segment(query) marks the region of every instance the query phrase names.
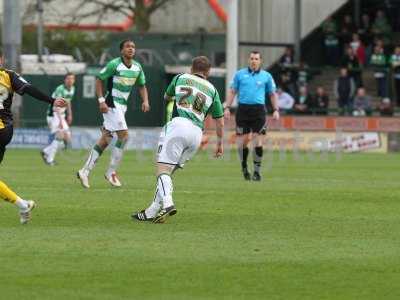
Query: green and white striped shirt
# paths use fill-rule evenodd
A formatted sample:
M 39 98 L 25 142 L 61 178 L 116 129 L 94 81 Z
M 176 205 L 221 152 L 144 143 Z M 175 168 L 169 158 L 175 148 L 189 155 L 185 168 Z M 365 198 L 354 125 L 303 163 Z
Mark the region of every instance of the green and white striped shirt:
M 57 87 L 52 94 L 52 98 L 57 98 L 61 97 L 65 99 L 67 102 L 71 103 L 75 93 L 75 87 L 73 86 L 69 89 L 63 84 L 62 84 L 58 86 Z M 47 116 L 53 117 L 53 104 L 50 104 L 47 111 Z M 58 108 L 60 114 L 65 115 L 66 108 L 65 107 L 63 108 Z
M 206 116 L 210 113 L 214 119 L 223 117 L 223 109 L 217 89 L 207 80 L 197 75 L 185 73 L 175 76 L 168 87 L 166 93 L 167 96 L 175 98 L 174 111 L 172 115 L 172 118 L 179 116 L 189 119 L 196 125 L 203 129 Z
M 144 86 L 146 82 L 144 73 L 140 64 L 133 59 L 130 66 L 126 66 L 121 56 L 112 60 L 102 69 L 98 75 L 98 78 L 103 81 L 107 80 L 107 90 L 105 96 L 107 105 L 111 107 L 115 107 L 114 103 L 122 104 L 123 105 L 127 105 L 128 98 L 133 88 L 136 83 L 140 86 Z

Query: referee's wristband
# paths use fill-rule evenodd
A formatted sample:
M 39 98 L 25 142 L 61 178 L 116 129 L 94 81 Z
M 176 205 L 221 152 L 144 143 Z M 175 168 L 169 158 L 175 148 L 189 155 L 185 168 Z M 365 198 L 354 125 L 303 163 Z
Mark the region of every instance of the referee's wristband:
M 104 97 L 102 96 L 103 97 L 99 97 L 98 100 L 99 104 L 104 103 L 106 101 Z

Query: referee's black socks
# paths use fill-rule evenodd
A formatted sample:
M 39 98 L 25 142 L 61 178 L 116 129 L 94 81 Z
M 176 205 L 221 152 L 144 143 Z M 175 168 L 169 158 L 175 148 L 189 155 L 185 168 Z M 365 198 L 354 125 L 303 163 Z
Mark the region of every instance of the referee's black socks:
M 249 148 L 247 147 L 243 148 L 239 147 L 239 155 L 241 162 L 242 169 L 246 169 L 247 171 L 247 160 L 249 152 Z
M 256 173 L 260 174 L 261 165 L 263 153 L 263 147 L 261 146 L 257 146 L 259 147 L 255 147 L 253 151 L 254 171 Z

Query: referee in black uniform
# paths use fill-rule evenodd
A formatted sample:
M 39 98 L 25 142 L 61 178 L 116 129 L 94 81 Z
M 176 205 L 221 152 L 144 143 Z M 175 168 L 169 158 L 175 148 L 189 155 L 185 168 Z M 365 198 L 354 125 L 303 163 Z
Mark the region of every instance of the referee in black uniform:
M 238 106 L 236 116 L 236 129 L 238 150 L 242 168 L 243 176 L 247 180 L 261 181 L 261 176 L 260 172 L 263 153 L 263 142 L 266 131 L 266 96 L 268 93 L 273 109 L 273 119 L 278 120 L 280 116 L 279 114 L 275 83 L 270 73 L 261 69 L 262 59 L 261 54 L 257 51 L 252 51 L 249 56 L 249 66 L 239 70 L 235 73 L 229 94 L 224 106 L 225 117 L 229 118 L 230 114 L 229 110 L 236 94 L 238 98 Z M 250 175 L 247 164 L 247 159 L 249 151 L 248 145 L 252 139 L 254 142 L 253 156 L 254 166 L 253 176 Z

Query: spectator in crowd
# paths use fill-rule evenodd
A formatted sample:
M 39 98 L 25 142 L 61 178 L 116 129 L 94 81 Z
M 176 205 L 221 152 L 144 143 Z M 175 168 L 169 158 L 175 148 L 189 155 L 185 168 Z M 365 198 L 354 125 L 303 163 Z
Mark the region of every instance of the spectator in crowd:
M 386 18 L 385 14 L 382 10 L 378 10 L 373 24 L 372 27 L 372 33 L 377 37 L 382 39 L 385 45 L 388 45 L 390 42 L 390 38 L 392 30 L 387 18 Z
M 383 49 L 383 54 L 386 56 L 390 54 L 388 52 L 390 48 L 391 47 L 385 46 L 383 39 L 376 36 L 375 36 L 373 41 L 373 45 L 371 54 L 369 58 L 369 61 L 373 53 L 376 45 Z
M 375 36 L 373 41 L 374 47 L 377 46 L 378 46 L 384 50 L 385 50 L 385 46 L 384 41 L 380 38 Z
M 363 116 L 370 115 L 372 111 L 371 102 L 371 96 L 367 95 L 365 90 L 362 86 L 357 89 L 357 93 L 354 99 L 353 110 L 353 116 Z
M 296 85 L 295 84 L 294 59 L 293 50 L 290 46 L 286 47 L 284 53 L 281 57 L 279 61 L 280 74 L 281 80 L 281 85 L 282 87 L 290 89 L 292 85 Z
M 340 34 L 341 36 L 342 45 L 346 45 L 347 44 L 351 41 L 352 33 L 356 32 L 356 28 L 353 22 L 351 15 L 345 15 L 343 21 L 341 28 Z
M 386 13 L 387 18 L 388 22 L 393 29 L 396 28 L 396 19 L 398 15 L 398 11 L 397 8 L 398 4 L 398 0 L 384 0 L 379 2 L 383 2 L 383 6 L 381 3 L 382 8 Z
M 371 30 L 372 28 L 370 19 L 369 15 L 365 13 L 361 16 L 361 20 L 360 25 L 358 29 L 358 34 L 360 35 L 361 39 L 366 47 L 368 48 L 372 43 L 373 42 L 373 38 Z
M 309 95 L 308 90 L 306 86 L 301 86 L 299 89 L 299 94 L 296 98 L 296 100 L 294 106 L 294 112 L 298 114 L 306 114 L 310 113 L 310 106 L 312 103 L 312 98 L 310 94 Z
M 400 14 L 400 5 L 399 1 L 395 0 L 387 0 L 384 2 L 391 2 L 389 3 L 391 4 L 386 6 L 386 11 L 388 11 L 388 15 L 389 15 L 393 31 L 400 31 L 400 21 L 398 17 Z
M 359 34 L 355 33 L 353 33 L 352 38 L 352 42 L 351 40 L 350 46 L 353 50 L 353 52 L 358 59 L 358 61 L 360 65 L 361 66 L 365 65 L 366 61 L 366 52 L 365 47 L 363 43 L 360 39 Z
M 353 79 L 348 75 L 348 70 L 343 67 L 340 70 L 340 76 L 335 80 L 334 85 L 333 91 L 338 102 L 338 105 L 340 109 L 340 115 L 350 111 L 351 105 L 355 90 L 355 84 Z
M 278 104 L 280 112 L 282 112 L 286 114 L 290 113 L 292 111 L 295 100 L 294 99 L 290 94 L 285 92 L 280 88 L 277 89 L 278 100 Z
M 291 80 L 290 73 L 285 72 L 280 74 L 280 78 L 278 84 L 281 88 L 284 91 L 288 93 L 293 96 L 296 94 L 296 88 L 295 83 Z
M 296 82 L 299 88 L 301 86 L 306 86 L 309 80 L 310 76 L 309 68 L 307 64 L 303 61 L 302 60 L 299 64 L 298 68 L 296 70 Z
M 390 65 L 392 69 L 394 79 L 394 83 L 396 94 L 397 106 L 400 106 L 400 46 L 398 46 L 400 45 L 396 46 L 393 54 L 391 55 L 390 60 Z
M 315 114 L 322 115 L 327 115 L 328 111 L 329 103 L 329 98 L 325 90 L 322 86 L 318 86 L 313 101 L 311 109 Z
M 343 59 L 342 62 L 342 67 L 347 68 L 349 77 L 352 77 L 357 87 L 361 86 L 362 85 L 362 81 L 361 68 L 359 61 L 354 52 L 352 47 L 348 46 L 346 50 L 346 54 Z
M 280 59 L 280 64 L 281 70 L 287 71 L 288 70 L 292 69 L 294 62 L 294 58 L 293 49 L 289 46 L 285 48 L 285 52 L 284 53 Z
M 374 71 L 374 76 L 376 80 L 378 93 L 378 96 L 382 97 L 386 97 L 387 95 L 387 73 L 386 58 L 384 54 L 383 48 L 379 46 L 375 46 L 373 54 L 371 56 L 370 60 L 370 64 Z
M 381 116 L 393 116 L 394 111 L 393 107 L 389 98 L 383 98 L 380 103 L 379 102 L 378 109 L 379 111 Z
M 328 35 L 336 35 L 338 30 L 336 22 L 330 15 L 323 23 L 322 25 L 322 29 L 325 36 Z
M 326 59 L 326 63 L 329 65 L 334 66 L 338 64 L 338 62 L 340 55 L 339 41 L 337 37 L 338 31 L 337 25 L 335 21 L 334 21 L 332 17 L 328 17 L 322 26 L 322 30 L 324 35 L 324 44 Z

